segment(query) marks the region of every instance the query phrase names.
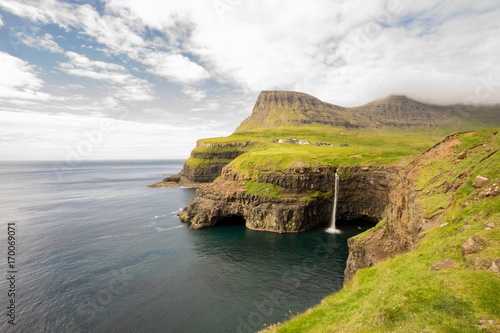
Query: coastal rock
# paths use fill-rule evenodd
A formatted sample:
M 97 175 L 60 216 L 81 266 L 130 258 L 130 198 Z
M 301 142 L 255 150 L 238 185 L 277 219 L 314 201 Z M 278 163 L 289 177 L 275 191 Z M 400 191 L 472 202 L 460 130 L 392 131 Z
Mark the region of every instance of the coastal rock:
M 323 198 L 318 198 L 314 200 L 304 200 L 300 194 L 283 192 L 282 197 L 275 197 L 248 193 L 243 183 L 224 179 L 220 179 L 212 184 L 201 186 L 197 191 L 197 196 L 179 215 L 182 222 L 191 222 L 191 228 L 198 229 L 213 226 L 233 219 L 244 222 L 247 228 L 255 230 L 262 230 L 281 233 L 305 231 L 321 223 L 327 222 L 331 213 L 331 202 Z
M 145 186 L 147 187 L 180 187 L 179 183 L 171 181 L 161 181 L 163 182 L 159 182 L 149 185 Z

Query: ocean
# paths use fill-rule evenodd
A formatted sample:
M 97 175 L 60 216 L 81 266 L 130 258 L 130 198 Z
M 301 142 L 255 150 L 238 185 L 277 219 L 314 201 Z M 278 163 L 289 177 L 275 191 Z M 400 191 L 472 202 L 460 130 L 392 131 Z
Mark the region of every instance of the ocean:
M 322 298 L 342 288 L 343 274 L 348 253 L 346 241 L 360 230 L 344 227 L 342 234 L 331 234 L 324 231 L 327 226 L 298 234 L 278 234 L 248 230 L 242 225 L 226 225 L 193 231 L 176 216 L 196 195 L 196 190 L 189 188 L 149 188 L 145 186 L 180 171 L 183 161 L 146 161 L 81 162 L 71 166 L 53 162 L 0 162 L 0 203 L 2 226 L 0 241 L 3 255 L 0 261 L 0 270 L 5 277 L 0 281 L 1 332 L 226 332 L 255 332 L 271 324 L 285 321 L 292 316 L 320 303 Z

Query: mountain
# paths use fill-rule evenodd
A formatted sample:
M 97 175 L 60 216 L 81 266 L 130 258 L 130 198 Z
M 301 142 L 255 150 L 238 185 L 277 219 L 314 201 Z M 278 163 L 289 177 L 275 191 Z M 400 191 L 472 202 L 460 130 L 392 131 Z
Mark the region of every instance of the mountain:
M 369 128 L 392 127 L 400 128 L 411 127 L 424 127 L 453 126 L 457 130 L 467 130 L 500 126 L 500 105 L 485 106 L 447 105 L 447 106 L 422 103 L 400 95 L 394 95 L 356 107 L 344 107 L 324 102 L 310 95 L 304 93 L 287 91 L 262 91 L 256 102 L 251 115 L 243 121 L 236 131 L 238 132 L 262 128 L 299 126 L 307 124 L 318 124 L 348 128 Z
M 241 131 L 259 128 L 265 128 L 283 126 L 289 126 L 316 123 L 334 126 L 353 127 L 358 127 L 367 122 L 365 118 L 346 112 L 346 108 L 324 102 L 310 95 L 304 93 L 288 91 L 262 91 L 259 96 L 253 109 L 251 116 L 243 121 L 236 131 Z

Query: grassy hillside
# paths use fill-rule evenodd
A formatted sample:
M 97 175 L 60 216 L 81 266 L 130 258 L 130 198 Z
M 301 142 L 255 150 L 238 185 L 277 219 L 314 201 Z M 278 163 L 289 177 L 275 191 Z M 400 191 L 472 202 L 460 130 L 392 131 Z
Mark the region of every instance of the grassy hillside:
M 495 131 L 477 131 L 474 135 L 460 137 L 461 143 L 454 149 L 452 160 L 444 160 L 438 157 L 424 161 L 417 180 L 416 188 L 419 192 L 419 203 L 428 215 L 444 211 L 444 217 L 439 225 L 420 234 L 421 239 L 416 250 L 382 262 L 376 266 L 360 270 L 344 289 L 326 298 L 316 307 L 282 325 L 271 327 L 268 332 L 483 332 L 500 332 L 500 276 L 488 269 L 495 258 L 500 258 L 500 196 L 485 196 L 487 189 L 494 189 L 500 180 L 500 135 Z M 478 252 L 462 257 L 461 246 L 473 235 L 485 241 Z M 446 258 L 452 259 L 460 267 L 433 271 L 429 267 Z M 488 183 L 481 188 L 473 187 L 473 180 L 480 175 L 488 178 Z M 361 243 L 365 234 L 358 237 Z
M 391 164 L 408 157 L 417 155 L 436 143 L 436 139 L 429 135 L 428 131 L 389 131 L 375 130 L 341 129 L 318 125 L 310 125 L 298 127 L 283 127 L 253 130 L 244 132 L 237 132 L 227 137 L 221 138 L 203 139 L 202 141 L 208 143 L 235 142 L 253 141 L 258 143 L 248 148 L 248 152 L 236 158 L 231 164 L 235 170 L 246 173 L 267 170 L 279 171 L 291 167 L 307 167 L 322 164 L 336 166 L 372 163 L 377 164 Z M 293 138 L 310 141 L 311 143 L 322 142 L 334 145 L 335 146 L 324 146 L 304 145 L 270 142 L 272 138 L 286 139 Z M 338 147 L 342 143 L 350 145 L 347 147 Z

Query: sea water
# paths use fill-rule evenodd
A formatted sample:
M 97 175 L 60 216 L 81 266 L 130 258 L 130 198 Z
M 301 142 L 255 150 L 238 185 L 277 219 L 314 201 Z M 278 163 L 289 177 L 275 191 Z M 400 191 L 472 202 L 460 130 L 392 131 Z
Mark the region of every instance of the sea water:
M 284 321 L 293 315 L 319 303 L 321 299 L 342 288 L 343 274 L 348 253 L 346 239 L 359 231 L 354 229 L 344 229 L 342 234 L 324 233 L 324 227 L 300 234 L 280 234 L 247 230 L 243 225 L 227 225 L 193 231 L 176 216 L 197 195 L 194 188 L 150 188 L 144 187 L 182 169 L 182 161 L 122 161 L 118 162 L 84 162 L 70 164 L 46 162 L 0 162 L 0 196 L 1 218 L 0 245 L 4 254 L 0 261 L 0 273 L 7 276 L 7 224 L 15 226 L 15 297 L 8 296 L 10 282 L 5 278 L 0 279 L 0 332 L 254 332 L 270 324 Z M 7 308 L 11 299 L 15 300 L 15 326 L 8 323 Z

